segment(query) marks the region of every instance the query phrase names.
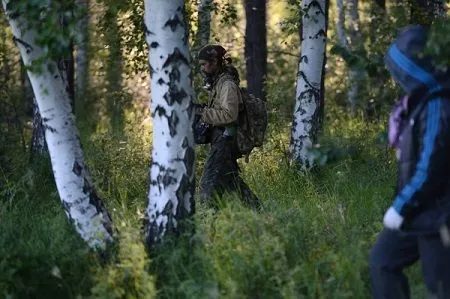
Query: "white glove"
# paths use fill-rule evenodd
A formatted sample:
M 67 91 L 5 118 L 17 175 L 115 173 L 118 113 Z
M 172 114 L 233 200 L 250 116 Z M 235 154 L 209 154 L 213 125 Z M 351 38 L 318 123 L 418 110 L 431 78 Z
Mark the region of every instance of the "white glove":
M 402 224 L 404 219 L 393 207 L 390 207 L 386 212 L 383 219 L 383 223 L 386 228 L 394 230 L 398 230 Z

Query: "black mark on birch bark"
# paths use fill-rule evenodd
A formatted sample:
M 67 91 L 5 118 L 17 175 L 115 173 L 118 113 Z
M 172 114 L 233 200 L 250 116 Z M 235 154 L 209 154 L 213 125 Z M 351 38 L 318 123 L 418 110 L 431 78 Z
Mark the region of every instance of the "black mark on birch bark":
M 78 176 L 80 176 L 82 172 L 82 168 L 80 164 L 76 161 L 75 161 L 72 169 L 73 173 L 74 173 Z
M 29 54 L 32 50 L 33 52 L 33 47 L 29 44 L 21 39 L 17 38 L 14 35 L 13 40 L 14 42 L 18 44 L 20 44 L 24 47 L 27 54 Z M 13 19 L 12 16 L 11 18 Z
M 171 115 L 172 116 L 168 117 L 168 121 L 169 129 L 171 137 L 174 137 L 177 133 L 177 127 L 179 122 L 179 118 L 175 112 L 176 111 L 172 111 Z
M 163 68 L 165 68 L 169 66 L 170 65 L 174 64 L 178 65 L 182 64 L 189 65 L 189 61 L 188 60 L 181 52 L 177 46 L 174 50 L 174 52 L 167 57 L 167 59 L 163 65 Z
M 157 114 L 159 117 L 164 116 L 166 115 L 166 111 L 165 108 L 159 105 L 154 109 L 156 110 L 152 113 L 152 117 L 155 117 Z
M 164 27 L 165 27 L 169 26 L 172 32 L 174 32 L 177 28 L 178 25 L 183 26 L 183 24 L 179 17 L 178 18 L 178 14 L 174 15 L 176 16 L 170 18 L 164 25 Z

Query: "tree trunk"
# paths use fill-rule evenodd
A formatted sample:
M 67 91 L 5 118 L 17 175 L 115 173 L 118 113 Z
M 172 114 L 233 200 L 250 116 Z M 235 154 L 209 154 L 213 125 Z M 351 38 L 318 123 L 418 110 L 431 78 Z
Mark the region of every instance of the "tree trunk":
M 73 109 L 75 92 L 74 85 L 74 70 L 73 41 L 71 38 L 68 45 L 64 50 L 64 56 L 58 59 L 57 64 L 59 68 L 63 75 L 63 80 L 66 82 L 71 104 Z M 60 11 L 60 25 L 63 29 L 68 26 L 68 22 L 66 14 L 72 14 L 74 11 Z
M 386 0 L 373 0 L 376 4 L 378 7 L 379 8 L 383 10 L 386 10 Z
M 23 95 L 22 97 L 24 101 L 32 103 L 32 133 L 31 144 L 30 161 L 33 161 L 35 155 L 42 156 L 48 152 L 47 149 L 45 139 L 45 131 L 39 111 L 38 105 L 34 96 L 32 87 L 26 71 L 22 63 L 21 66 L 21 71 L 22 91 Z
M 90 181 L 88 171 L 85 165 L 74 118 L 71 109 L 69 95 L 66 89 L 67 85 L 63 80 L 62 74 L 54 61 L 44 61 L 39 72 L 27 71 L 35 95 L 45 130 L 45 135 L 57 188 L 63 205 L 69 218 L 82 238 L 93 248 L 104 248 L 107 242 L 112 240 L 111 220 L 101 200 L 96 194 Z M 29 67 L 32 62 L 43 56 L 44 52 L 43 48 L 35 44 L 37 33 L 33 28 L 28 26 L 28 22 L 23 16 L 15 14 L 13 18 L 8 12 L 8 0 L 2 0 L 16 42 L 19 48 L 24 64 Z M 22 32 L 21 28 L 31 28 Z
M 106 13 L 105 18 L 107 21 L 108 28 L 106 33 L 106 37 L 108 46 L 109 54 L 107 66 L 108 96 L 108 106 L 110 121 L 110 125 L 112 133 L 119 136 L 123 135 L 124 123 L 124 116 L 122 104 L 122 82 L 123 62 L 121 50 L 121 46 L 120 31 L 118 23 L 118 13 L 120 4 L 110 0 L 110 6 Z
M 63 81 L 66 83 L 70 101 L 73 109 L 74 105 L 74 98 L 75 94 L 74 87 L 74 70 L 73 49 L 73 45 L 72 41 L 68 47 L 68 48 L 65 56 L 60 58 L 56 63 L 63 77 Z
M 299 163 L 303 170 L 309 170 L 314 164 L 314 156 L 308 151 L 316 141 L 320 124 L 320 114 L 324 90 L 323 91 L 322 84 L 325 58 L 326 34 L 326 9 L 328 6 L 326 0 L 304 0 L 302 3 L 302 9 L 304 12 L 302 18 L 301 58 L 300 58 L 296 92 L 296 101 L 293 116 L 293 120 L 290 144 L 290 150 L 293 160 Z
M 208 43 L 210 38 L 211 16 L 211 12 L 213 3 L 212 0 L 200 0 L 198 8 L 198 28 L 195 41 L 195 50 L 198 51 L 202 47 Z
M 166 233 L 180 231 L 180 220 L 194 213 L 194 164 L 195 156 L 192 130 L 193 114 L 193 93 L 190 76 L 191 70 L 187 34 L 187 24 L 184 17 L 184 0 L 145 0 L 145 14 L 146 38 L 150 51 L 149 57 L 151 80 L 151 111 L 153 119 L 153 146 L 149 200 L 147 211 L 149 220 L 146 226 L 146 236 L 148 244 L 152 245 L 161 240 Z
M 40 115 L 38 106 L 35 98 L 33 96 L 33 116 L 32 129 L 31 152 L 31 161 L 35 155 L 43 156 L 47 151 L 45 139 L 45 131 L 44 127 L 42 123 L 42 119 Z
M 348 0 L 349 23 L 349 27 L 350 47 L 353 55 L 359 55 L 364 48 L 360 30 L 359 10 L 358 9 L 359 4 L 359 0 Z M 349 101 L 352 105 L 351 104 L 351 109 L 352 113 L 355 113 L 358 104 L 361 100 L 362 90 L 364 79 L 366 76 L 365 72 L 358 64 L 350 65 L 349 76 L 349 84 L 350 84 L 348 93 Z
M 245 55 L 247 74 L 247 87 L 250 93 L 261 99 L 265 100 L 264 84 L 267 71 L 267 54 L 266 31 L 266 0 L 245 0 L 246 22 L 245 49 Z
M 385 20 L 386 12 L 386 5 L 385 0 L 378 0 L 374 1 L 370 1 L 370 21 L 369 30 L 370 34 L 369 38 L 370 42 L 370 46 L 373 50 L 377 45 L 377 38 L 381 34 L 379 34 L 382 29 L 381 24 L 387 20 Z
M 345 20 L 346 12 L 343 0 L 336 0 L 337 12 L 336 30 L 339 43 L 348 53 L 350 55 L 355 55 L 363 46 L 361 39 L 361 35 L 359 31 L 359 23 L 358 0 L 347 0 L 348 5 L 349 27 L 349 40 L 347 37 L 345 26 Z M 348 71 L 348 102 L 352 113 L 355 113 L 361 93 L 361 88 L 365 73 L 356 63 L 351 64 L 347 63 Z
M 76 97 L 75 102 L 75 108 L 79 105 L 76 103 L 82 100 L 85 96 L 88 86 L 88 50 L 89 34 L 88 30 L 89 18 L 89 0 L 76 0 L 77 9 L 78 9 L 81 16 L 78 21 L 77 25 L 76 62 L 75 60 L 76 65 L 75 88 Z

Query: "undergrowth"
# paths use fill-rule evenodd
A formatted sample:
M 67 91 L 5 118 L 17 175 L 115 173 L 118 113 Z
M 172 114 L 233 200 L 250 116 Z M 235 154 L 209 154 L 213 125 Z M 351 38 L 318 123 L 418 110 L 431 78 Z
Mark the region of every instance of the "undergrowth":
M 393 154 L 377 141 L 383 126 L 377 123 L 369 123 L 357 118 L 326 119 L 326 132 L 321 139 L 321 147 L 329 150 L 322 152 L 329 157 L 324 165 L 308 174 L 300 174 L 287 160 L 288 125 L 272 124 L 264 148 L 255 150 L 248 165 L 242 162 L 243 176 L 262 202 L 262 211 L 256 212 L 245 208 L 235 194 L 226 195 L 222 209 L 215 211 L 201 205 L 196 206 L 195 234 L 168 239 L 148 254 L 143 247 L 141 230 L 142 220 L 147 200 L 149 153 L 149 145 L 132 134 L 127 136 L 91 135 L 83 137 L 86 159 L 97 187 L 112 215 L 116 228 L 116 244 L 109 259 L 105 260 L 89 250 L 72 228 L 60 205 L 48 161 L 44 160 L 25 169 L 21 178 L 7 183 L 1 191 L 0 222 L 0 297 L 13 298 L 370 298 L 370 291 L 367 261 L 370 249 L 382 227 L 381 216 L 392 200 L 395 177 Z M 423 292 L 418 266 L 408 271 L 412 279 L 413 293 L 420 299 Z M 205 150 L 200 148 L 197 152 L 203 160 Z M 199 160 L 197 173 L 201 172 L 202 164 Z M 342 150 L 340 155 L 333 155 L 335 151 Z

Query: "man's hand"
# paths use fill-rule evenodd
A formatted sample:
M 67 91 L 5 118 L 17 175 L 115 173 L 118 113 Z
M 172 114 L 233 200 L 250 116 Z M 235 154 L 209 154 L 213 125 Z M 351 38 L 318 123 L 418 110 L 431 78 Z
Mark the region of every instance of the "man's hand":
M 195 115 L 200 116 L 203 112 L 203 110 L 205 106 L 204 104 L 194 104 L 195 114 Z
M 399 214 L 393 207 L 390 207 L 386 212 L 383 219 L 383 223 L 386 228 L 394 230 L 398 230 L 401 226 L 403 222 L 404 218 L 404 217 Z

